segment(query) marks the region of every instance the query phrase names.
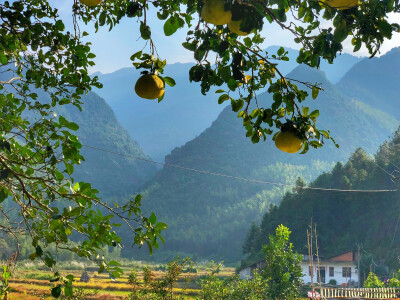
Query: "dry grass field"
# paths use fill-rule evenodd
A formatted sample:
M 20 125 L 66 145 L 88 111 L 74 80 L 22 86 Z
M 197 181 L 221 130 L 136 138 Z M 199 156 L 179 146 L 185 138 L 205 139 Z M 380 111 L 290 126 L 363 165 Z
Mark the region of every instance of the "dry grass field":
M 128 284 L 128 277 L 132 266 L 123 266 L 124 272 L 123 276 L 115 280 L 111 279 L 107 274 L 98 274 L 95 270 L 94 266 L 86 267 L 90 278 L 89 283 L 80 282 L 80 278 L 85 267 L 73 270 L 66 270 L 61 267 L 71 269 L 74 264 L 72 261 L 69 265 L 61 264 L 59 272 L 63 275 L 71 274 L 74 275 L 74 288 L 79 288 L 84 294 L 83 299 L 125 299 L 132 290 L 132 286 Z M 20 262 L 17 266 L 10 281 L 11 292 L 9 299 L 15 300 L 33 299 L 52 299 L 51 294 L 52 283 L 49 281 L 52 277 L 52 273 L 39 264 L 33 264 L 30 262 Z M 185 299 L 195 299 L 198 294 L 200 287 L 199 283 L 201 278 L 209 274 L 210 270 L 206 265 L 196 266 L 196 273 L 184 273 L 180 276 L 178 281 L 173 290 L 174 294 L 182 296 Z M 217 276 L 222 277 L 226 277 L 234 275 L 234 268 L 223 267 Z M 139 281 L 143 283 L 143 275 L 142 268 L 146 265 L 142 263 L 137 263 L 134 267 L 137 273 Z M 164 275 L 164 271 L 158 270 L 160 265 L 149 265 L 158 280 Z M 80 264 L 74 263 L 78 266 Z

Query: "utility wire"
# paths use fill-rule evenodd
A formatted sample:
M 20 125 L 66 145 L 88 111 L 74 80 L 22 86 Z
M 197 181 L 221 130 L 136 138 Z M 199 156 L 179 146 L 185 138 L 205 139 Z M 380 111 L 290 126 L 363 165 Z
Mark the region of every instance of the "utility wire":
M 283 183 L 279 183 L 260 180 L 246 178 L 244 177 L 235 176 L 219 173 L 202 170 L 181 166 L 168 163 L 163 163 L 144 158 L 131 155 L 125 154 L 88 145 L 82 144 L 82 146 L 95 150 L 104 152 L 116 155 L 144 161 L 151 163 L 160 165 L 194 172 L 216 176 L 234 179 L 250 182 L 265 184 L 275 185 L 282 186 L 297 187 L 296 185 Z M 382 190 L 375 190 L 377 189 L 369 190 L 350 190 L 329 188 L 307 187 L 302 187 L 302 189 L 313 190 L 327 191 L 348 192 L 373 193 L 391 192 L 395 192 L 398 190 L 388 190 L 390 189 Z
M 392 174 L 387 171 L 379 165 L 377 163 L 375 160 L 375 158 L 373 158 L 372 161 L 373 164 L 376 165 L 376 166 L 390 177 L 392 181 L 395 179 L 397 178 Z M 330 132 L 331 132 L 333 136 L 341 138 L 344 140 L 343 138 L 338 135 L 334 133 L 330 130 Z M 341 148 L 338 149 L 344 152 L 345 151 Z M 323 125 L 324 126 L 320 121 L 319 120 L 319 124 Z M 390 160 L 389 162 L 391 163 Z
M 391 251 L 394 241 L 395 238 L 397 233 L 398 227 L 400 220 L 400 211 L 398 217 L 397 222 L 395 228 L 395 229 L 391 242 L 389 249 L 387 252 L 387 254 L 385 260 L 387 259 Z

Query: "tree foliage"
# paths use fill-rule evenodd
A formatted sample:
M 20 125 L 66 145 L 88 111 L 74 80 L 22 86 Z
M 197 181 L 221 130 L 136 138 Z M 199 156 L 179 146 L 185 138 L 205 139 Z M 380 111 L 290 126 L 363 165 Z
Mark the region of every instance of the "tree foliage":
M 370 272 L 366 280 L 363 285 L 364 288 L 380 288 L 384 287 L 384 283 L 380 280 L 379 279 L 374 273 Z
M 308 187 L 343 189 L 378 190 L 388 190 L 388 192 L 366 193 L 353 192 L 349 193 L 311 190 L 306 188 L 300 193 L 287 193 L 283 198 L 279 207 L 272 207 L 263 217 L 261 223 L 258 227 L 252 227 L 243 247 L 247 256 L 243 263 L 257 260 L 262 256 L 261 250 L 266 241 L 265 235 L 272 233 L 280 223 L 290 227 L 292 231 L 292 241 L 298 251 L 304 251 L 301 245 L 307 244 L 306 233 L 311 217 L 318 226 L 318 245 L 320 249 L 320 255 L 329 257 L 356 248 L 358 243 L 362 245 L 360 264 L 361 279 L 368 275 L 371 266 L 376 268 L 376 274 L 388 276 L 385 266 L 396 271 L 400 268 L 396 253 L 400 247 L 400 240 L 396 232 L 398 228 L 399 201 L 397 168 L 400 164 L 398 153 L 400 131 L 398 129 L 391 140 L 383 143 L 374 158 L 367 155 L 362 149 L 358 149 L 352 154 L 347 163 L 337 163 L 330 172 L 323 173 L 313 182 Z
M 277 299 L 286 300 L 299 298 L 300 292 L 299 290 L 303 283 L 301 279 L 303 275 L 300 263 L 302 259 L 301 255 L 294 251 L 293 245 L 288 241 L 291 233 L 287 227 L 281 225 L 276 228 L 276 236 L 270 235 L 269 238 L 269 243 L 263 246 L 263 252 L 265 260 L 265 265 L 262 271 L 262 275 L 266 280 L 268 285 L 267 294 L 269 299 Z

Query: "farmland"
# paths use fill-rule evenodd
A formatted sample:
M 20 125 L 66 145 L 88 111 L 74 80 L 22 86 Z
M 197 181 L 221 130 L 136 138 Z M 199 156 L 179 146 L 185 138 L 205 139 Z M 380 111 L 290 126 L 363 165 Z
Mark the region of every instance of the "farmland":
M 85 299 L 124 299 L 133 291 L 133 286 L 128 283 L 128 278 L 132 269 L 136 270 L 138 276 L 139 290 L 143 284 L 143 268 L 147 266 L 152 270 L 156 280 L 161 280 L 165 274 L 165 266 L 160 264 L 147 264 L 135 261 L 126 261 L 122 262 L 123 276 L 117 279 L 110 278 L 109 274 L 100 274 L 97 272 L 96 265 L 74 261 L 60 263 L 58 271 L 63 275 L 73 274 L 74 278 L 73 286 L 76 293 Z M 10 281 L 11 292 L 8 299 L 52 299 L 51 294 L 51 288 L 53 284 L 50 280 L 53 274 L 42 264 L 29 261 L 22 261 L 17 263 Z M 182 273 L 173 288 L 173 293 L 180 296 L 184 299 L 195 299 L 201 289 L 200 281 L 212 271 L 215 264 L 204 262 L 205 263 L 196 264 L 193 269 L 188 272 Z M 220 278 L 225 278 L 234 275 L 234 268 L 228 267 L 222 267 L 216 276 Z M 90 277 L 90 282 L 80 282 L 80 278 L 85 269 Z

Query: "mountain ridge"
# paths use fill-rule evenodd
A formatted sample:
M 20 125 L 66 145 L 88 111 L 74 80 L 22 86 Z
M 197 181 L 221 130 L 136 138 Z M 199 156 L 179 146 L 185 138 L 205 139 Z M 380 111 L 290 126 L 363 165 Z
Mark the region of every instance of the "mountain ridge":
M 345 160 L 360 144 L 368 148 L 369 153 L 373 153 L 384 139 L 383 132 L 390 134 L 394 128 L 383 122 L 378 124 L 364 112 L 369 106 L 360 109 L 357 103 L 342 95 L 326 78 L 322 72 L 303 65 L 296 68 L 290 75 L 300 76 L 304 81 L 315 81 L 323 83 L 323 89 L 316 101 L 309 99 L 301 104 L 319 110 L 322 127 L 332 129 L 332 134 L 342 146 L 338 150 L 332 143 L 327 141 L 322 149 L 311 149 L 306 155 L 290 155 L 277 150 L 271 140 L 254 144 L 245 136 L 245 130 L 234 112 L 228 106 L 223 110 L 212 125 L 195 138 L 184 145 L 176 148 L 165 158 L 166 163 L 233 176 L 243 177 L 262 181 L 275 182 L 292 185 L 298 176 L 307 177 L 308 181 L 330 168 L 335 161 Z M 201 257 L 234 261 L 240 258 L 240 248 L 249 224 L 264 213 L 271 204 L 278 203 L 285 190 L 269 189 L 262 185 L 250 182 L 246 184 L 229 178 L 218 177 L 165 167 L 157 173 L 153 181 L 147 184 L 142 193 L 145 200 L 144 207 L 156 213 L 158 218 L 170 226 L 165 234 L 166 244 L 161 251 L 175 251 L 193 253 Z M 273 101 L 267 92 L 258 96 L 258 100 L 261 106 Z M 224 253 L 222 245 L 230 249 L 229 254 Z
M 177 83 L 175 87 L 167 87 L 163 101 L 159 103 L 141 99 L 134 94 L 134 85 L 139 76 L 139 71 L 133 68 L 124 68 L 112 73 L 104 74 L 96 73 L 105 87 L 95 91 L 108 102 L 115 112 L 119 121 L 140 144 L 146 152 L 157 161 L 163 161 L 165 156 L 176 147 L 181 146 L 195 137 L 210 126 L 227 104 L 218 105 L 217 98 L 213 93 L 216 89 L 211 89 L 207 96 L 203 96 L 200 92 L 199 83 L 190 83 L 188 79 L 188 72 L 193 63 L 177 63 L 166 66 L 164 74 L 173 77 Z M 329 77 L 335 80 L 360 59 L 346 54 L 338 56 L 336 64 L 321 63 L 321 68 L 325 69 Z M 298 51 L 288 48 L 290 62 L 279 61 L 279 68 L 284 74 L 293 70 L 297 65 L 296 60 Z M 266 49 L 272 56 L 280 47 L 272 46 Z

